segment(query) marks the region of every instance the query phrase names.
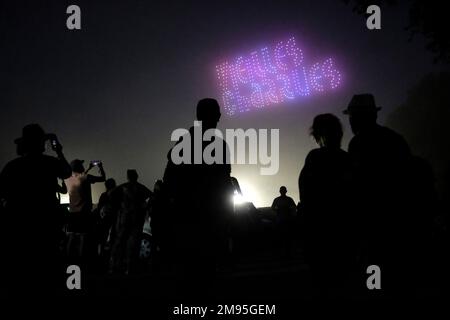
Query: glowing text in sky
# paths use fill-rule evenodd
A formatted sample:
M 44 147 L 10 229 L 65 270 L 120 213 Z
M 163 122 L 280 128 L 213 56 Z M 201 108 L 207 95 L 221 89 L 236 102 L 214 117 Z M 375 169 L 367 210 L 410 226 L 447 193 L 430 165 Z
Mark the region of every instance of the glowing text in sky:
M 332 58 L 327 58 L 309 65 L 304 61 L 303 51 L 298 47 L 294 36 L 285 41 L 278 42 L 275 47 L 264 47 L 243 56 L 239 56 L 231 62 L 226 61 L 216 67 L 223 105 L 227 113 L 231 115 L 257 109 L 291 100 L 301 96 L 309 96 L 317 93 L 335 89 L 341 85 L 341 74 Z

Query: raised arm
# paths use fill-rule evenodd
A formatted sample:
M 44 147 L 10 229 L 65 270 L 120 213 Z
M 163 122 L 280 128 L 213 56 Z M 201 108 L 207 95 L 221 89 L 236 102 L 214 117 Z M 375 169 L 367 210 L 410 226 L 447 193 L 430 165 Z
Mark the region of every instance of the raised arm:
M 98 165 L 99 170 L 100 172 L 100 176 L 98 176 L 88 175 L 88 178 L 91 183 L 105 182 L 106 180 L 106 175 L 102 164 L 101 161 Z M 88 171 L 90 170 L 89 168 Z
M 63 148 L 61 144 L 55 135 L 52 139 L 53 139 L 55 144 L 52 147 L 55 152 L 56 152 L 57 158 L 59 161 L 58 170 L 57 174 L 59 178 L 63 179 L 69 178 L 72 174 L 72 170 L 70 166 L 63 153 Z

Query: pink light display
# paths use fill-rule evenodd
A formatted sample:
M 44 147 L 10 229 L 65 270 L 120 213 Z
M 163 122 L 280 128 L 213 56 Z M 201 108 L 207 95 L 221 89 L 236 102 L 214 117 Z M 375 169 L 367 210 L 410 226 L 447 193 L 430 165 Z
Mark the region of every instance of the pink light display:
M 246 55 L 235 58 L 233 62 L 224 62 L 217 66 L 216 70 L 223 104 L 227 114 L 231 115 L 256 109 L 260 109 L 270 105 L 277 104 L 302 96 L 306 96 L 338 88 L 341 82 L 341 75 L 331 57 L 308 66 L 305 62 L 303 52 L 297 45 L 295 38 L 291 37 L 286 41 L 279 41 L 274 48 L 264 47 Z

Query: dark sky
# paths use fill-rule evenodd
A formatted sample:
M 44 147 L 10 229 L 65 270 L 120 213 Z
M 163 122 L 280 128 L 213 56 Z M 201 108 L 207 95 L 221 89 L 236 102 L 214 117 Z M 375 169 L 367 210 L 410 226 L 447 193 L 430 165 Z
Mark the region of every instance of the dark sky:
M 280 170 L 277 176 L 259 176 L 259 166 L 233 166 L 233 173 L 241 182 L 244 192 L 259 205 L 268 205 L 277 194 L 280 185 L 285 184 L 294 200 L 298 201 L 297 178 L 307 152 L 316 146 L 307 133 L 315 114 L 332 111 L 340 116 L 345 126 L 344 150 L 351 135 L 346 119 L 341 113 L 354 93 L 372 92 L 383 109 L 380 115 L 381 122 L 406 99 L 407 91 L 427 73 L 441 70 L 442 66 L 432 64 L 432 55 L 425 50 L 424 40 L 417 36 L 411 43 L 404 28 L 407 24 L 407 6 L 382 7 L 382 30 L 368 31 L 364 17 L 356 14 L 341 1 L 229 1 L 93 1 L 17 1 L 0 4 L 0 120 L 0 167 L 14 157 L 13 139 L 20 135 L 21 128 L 27 123 L 38 122 L 49 132 L 54 132 L 60 137 L 67 158 L 96 159 L 103 160 L 108 175 L 122 182 L 127 168 L 138 169 L 142 182 L 152 187 L 155 180 L 162 177 L 168 151 L 172 144 L 170 134 L 175 128 L 192 126 L 196 102 L 203 97 L 218 97 L 219 91 L 215 76 L 215 66 L 225 57 L 232 58 L 260 47 L 261 43 L 273 43 L 290 36 L 295 36 L 308 61 L 333 55 L 343 74 L 343 84 L 338 90 L 318 96 L 299 99 L 294 102 L 244 114 L 231 118 L 223 114 L 220 128 L 280 128 Z M 82 31 L 69 31 L 66 27 L 66 7 L 71 4 L 80 5 L 82 12 Z

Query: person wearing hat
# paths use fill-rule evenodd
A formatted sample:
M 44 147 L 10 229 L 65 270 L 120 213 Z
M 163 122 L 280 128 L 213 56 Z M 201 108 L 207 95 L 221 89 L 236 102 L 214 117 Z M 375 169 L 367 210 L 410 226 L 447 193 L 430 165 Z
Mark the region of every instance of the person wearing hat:
M 356 189 L 360 192 L 352 195 L 352 201 L 356 203 L 361 213 L 361 218 L 357 227 L 363 237 L 366 250 L 365 254 L 368 262 L 385 268 L 385 289 L 392 288 L 394 281 L 388 280 L 399 276 L 398 272 L 391 272 L 394 267 L 398 267 L 401 263 L 393 257 L 400 257 L 400 252 L 404 251 L 404 247 L 399 239 L 403 238 L 404 223 L 408 218 L 408 206 L 411 201 L 408 197 L 407 173 L 406 169 L 411 158 L 410 148 L 404 138 L 394 131 L 377 123 L 378 112 L 382 108 L 376 105 L 374 96 L 370 94 L 358 94 L 353 96 L 344 114 L 348 115 L 350 123 L 354 136 L 349 143 L 348 152 L 354 167 Z
M 86 171 L 84 165 L 84 160 L 74 159 L 70 164 L 72 169 L 72 173 L 70 177 L 65 180 L 69 196 L 69 211 L 68 228 L 69 236 L 67 244 L 67 252 L 68 256 L 74 256 L 81 257 L 85 255 L 86 251 L 86 235 L 89 230 L 91 218 L 92 205 L 92 194 L 91 185 L 95 183 L 105 182 L 106 178 L 106 175 L 101 162 L 95 164 L 91 162 L 89 167 Z M 95 176 L 88 173 L 94 166 L 97 166 L 100 172 L 100 176 Z M 79 239 L 78 252 L 74 254 L 76 239 Z
M 359 133 L 363 130 L 372 128 L 376 126 L 377 113 L 382 107 L 376 106 L 374 96 L 371 94 L 358 94 L 353 96 L 347 108 L 343 112 L 344 114 L 349 116 L 350 123 L 352 130 L 355 135 Z
M 7 163 L 0 174 L 0 197 L 4 200 L 6 214 L 2 215 L 3 230 L 2 234 L 6 239 L 2 241 L 3 245 L 7 244 L 5 259 L 3 264 L 10 268 L 9 273 L 5 273 L 12 282 L 13 290 L 20 291 L 42 287 L 36 284 L 41 280 L 47 282 L 44 287 L 54 289 L 52 281 L 52 274 L 58 264 L 57 260 L 60 230 L 58 210 L 59 201 L 56 196 L 58 183 L 58 179 L 64 179 L 70 176 L 71 169 L 63 154 L 61 145 L 55 135 L 46 134 L 39 124 L 29 124 L 23 128 L 21 137 L 15 140 L 19 157 Z M 51 140 L 56 157 L 44 154 L 46 140 Z M 29 241 L 33 243 L 33 249 L 24 253 L 24 249 L 29 247 Z M 30 271 L 30 267 L 37 276 L 26 276 Z
M 378 111 L 382 109 L 375 104 L 375 100 L 373 94 L 359 94 L 353 96 L 348 106 L 343 113 L 349 116 L 350 125 L 354 135 L 350 142 L 348 149 L 349 153 L 355 158 L 356 162 L 362 165 L 372 165 L 376 167 L 400 162 L 409 157 L 411 153 L 408 145 L 404 138 L 393 130 L 378 124 L 377 119 Z
M 353 96 L 348 106 L 343 113 L 349 116 L 350 125 L 354 135 L 349 144 L 348 151 L 357 166 L 370 171 L 372 176 L 378 171 L 391 173 L 396 167 L 410 157 L 411 154 L 409 146 L 403 137 L 391 129 L 377 124 L 377 118 L 378 112 L 382 108 L 376 105 L 374 96 L 371 94 L 358 94 Z

